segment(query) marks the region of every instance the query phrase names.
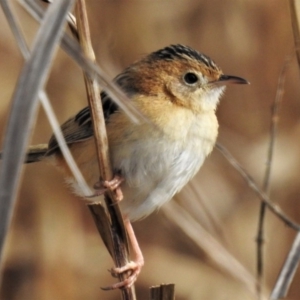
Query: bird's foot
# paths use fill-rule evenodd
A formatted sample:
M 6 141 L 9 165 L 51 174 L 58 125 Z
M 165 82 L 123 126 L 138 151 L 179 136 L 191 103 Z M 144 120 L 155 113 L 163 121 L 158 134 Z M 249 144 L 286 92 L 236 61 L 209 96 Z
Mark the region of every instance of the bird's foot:
M 129 288 L 133 285 L 137 278 L 144 264 L 144 260 L 139 260 L 141 261 L 131 261 L 124 266 L 119 268 L 114 268 L 110 270 L 111 273 L 113 277 L 117 277 L 121 274 L 125 273 L 129 273 L 129 276 L 125 279 L 124 280 L 110 286 L 102 288 L 103 290 L 107 290 L 122 289 Z
M 95 191 L 93 195 L 87 196 L 87 198 L 91 198 L 103 195 L 105 192 L 110 191 L 115 192 L 116 194 L 116 199 L 119 203 L 123 198 L 123 194 L 120 188 L 121 183 L 125 180 L 124 179 L 122 176 L 118 175 L 114 175 L 113 179 L 109 181 L 101 181 L 97 182 L 94 186 Z

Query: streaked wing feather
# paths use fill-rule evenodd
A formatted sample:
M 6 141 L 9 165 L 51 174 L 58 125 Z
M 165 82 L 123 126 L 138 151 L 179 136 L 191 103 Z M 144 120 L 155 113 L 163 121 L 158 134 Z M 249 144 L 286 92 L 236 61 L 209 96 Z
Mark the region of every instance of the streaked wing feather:
M 70 145 L 71 144 L 83 141 L 92 137 L 93 135 L 93 129 L 91 117 L 90 112 L 90 108 L 88 107 L 83 108 L 78 114 L 66 121 L 61 127 L 66 143 Z M 111 99 L 106 92 L 101 92 L 101 97 L 105 121 L 108 122 L 110 116 L 118 110 L 118 106 Z M 59 146 L 55 137 L 53 135 L 49 141 L 47 155 L 50 155 L 59 150 Z

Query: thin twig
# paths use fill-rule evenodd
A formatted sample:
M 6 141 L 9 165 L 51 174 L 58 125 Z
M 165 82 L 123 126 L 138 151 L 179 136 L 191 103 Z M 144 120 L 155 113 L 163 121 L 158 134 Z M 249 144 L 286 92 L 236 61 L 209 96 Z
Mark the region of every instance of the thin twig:
M 169 220 L 173 222 L 204 251 L 214 264 L 233 278 L 244 285 L 253 297 L 256 293 L 256 280 L 252 274 L 231 254 L 229 253 L 227 249 L 210 234 L 206 231 L 204 227 L 187 212 L 184 206 L 179 205 L 174 201 L 172 201 L 162 207 L 162 209 Z M 267 300 L 266 296 L 263 300 Z
M 273 158 L 275 141 L 277 134 L 277 130 L 279 118 L 279 111 L 282 100 L 284 93 L 284 87 L 286 76 L 287 69 L 291 60 L 291 56 L 288 56 L 285 60 L 279 77 L 276 95 L 272 108 L 271 116 L 270 137 L 267 158 L 265 173 L 262 190 L 265 194 L 269 196 L 270 184 L 270 179 L 272 163 Z M 264 250 L 263 248 L 265 239 L 264 234 L 264 224 L 266 209 L 266 205 L 263 201 L 260 207 L 257 236 L 256 240 L 257 244 L 257 265 L 258 295 L 260 299 L 261 290 L 263 285 L 264 261 Z
M 205 194 L 201 188 L 200 190 L 193 179 L 185 188 L 185 194 L 181 196 L 179 195 L 174 196 L 173 199 L 182 206 L 190 213 L 193 218 L 201 220 L 201 224 L 204 228 L 208 229 L 211 234 L 218 237 L 218 239 L 222 241 L 222 244 L 227 244 L 226 237 L 223 232 L 224 226 L 223 226 L 213 210 L 209 205 L 210 201 L 207 199 Z M 195 201 L 196 198 L 199 201 Z
M 283 298 L 287 295 L 290 285 L 293 279 L 299 264 L 300 254 L 300 233 L 298 233 L 289 252 L 286 260 L 280 272 L 279 276 L 277 280 L 274 288 L 271 294 L 271 299 L 275 300 Z M 294 37 L 295 49 L 298 63 L 298 67 L 300 70 L 300 41 L 299 18 L 299 10 L 296 9 L 296 4 L 294 0 L 289 0 L 291 18 L 292 26 Z
M 224 146 L 217 142 L 216 147 L 220 152 L 227 160 L 238 172 L 241 175 L 248 185 L 255 193 L 261 201 L 263 201 L 270 210 L 273 213 L 288 226 L 297 231 L 300 231 L 300 225 L 293 221 L 281 210 L 279 206 L 273 203 L 269 198 L 258 186 L 253 179 L 238 162 Z
M 94 132 L 100 175 L 99 180 L 111 180 L 113 177 L 112 167 L 111 169 L 105 122 L 100 94 L 99 86 L 96 80 L 85 73 L 85 81 L 90 109 L 93 122 Z M 109 231 L 112 235 L 113 251 L 110 251 L 113 255 L 114 260 L 117 267 L 121 267 L 125 265 L 129 262 L 128 243 L 125 229 L 117 198 L 117 192 L 109 192 L 105 194 L 106 205 L 110 216 L 111 224 L 111 230 Z M 78 0 L 76 4 L 76 8 L 75 10 L 77 18 L 77 26 L 79 39 L 83 52 L 90 60 L 95 61 L 95 56 L 92 47 L 86 9 L 85 0 Z M 126 289 L 121 289 L 122 293 L 123 299 L 135 299 L 134 287 Z M 102 222 L 98 223 L 95 214 L 98 211 L 93 208 L 90 210 L 100 231 L 101 229 Z M 118 278 L 122 281 L 126 278 L 126 274 L 120 274 Z M 91 206 L 96 206 L 92 204 Z

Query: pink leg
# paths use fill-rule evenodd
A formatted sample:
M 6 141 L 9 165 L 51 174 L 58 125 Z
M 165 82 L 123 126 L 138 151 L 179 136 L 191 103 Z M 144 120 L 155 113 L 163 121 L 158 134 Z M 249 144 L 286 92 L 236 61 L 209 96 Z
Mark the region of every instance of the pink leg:
M 133 285 L 137 278 L 144 264 L 144 260 L 143 255 L 140 248 L 134 232 L 130 221 L 127 217 L 123 220 L 127 231 L 130 242 L 132 247 L 134 260 L 129 262 L 124 266 L 119 268 L 115 268 L 111 270 L 111 272 L 113 276 L 117 276 L 117 275 L 128 271 L 132 271 L 128 278 L 123 281 L 117 283 L 107 288 L 103 289 L 108 290 L 120 288 L 129 288 Z

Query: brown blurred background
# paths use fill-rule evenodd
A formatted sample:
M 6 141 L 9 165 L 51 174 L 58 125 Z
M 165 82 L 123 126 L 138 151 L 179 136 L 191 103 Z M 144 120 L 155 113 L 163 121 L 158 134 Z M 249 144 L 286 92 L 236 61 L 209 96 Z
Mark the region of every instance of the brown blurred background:
M 251 81 L 251 86 L 230 86 L 219 107 L 218 114 L 220 129 L 219 141 L 228 148 L 260 186 L 263 179 L 268 148 L 271 107 L 276 94 L 278 78 L 286 56 L 294 53 L 290 16 L 287 1 L 206 0 L 118 1 L 95 1 L 87 1 L 93 40 L 98 62 L 112 77 L 119 73 L 123 68 L 143 55 L 172 43 L 186 44 L 212 57 L 226 74 L 241 76 Z M 88 210 L 83 203 L 69 192 L 60 173 L 51 166 L 41 163 L 24 167 L 24 174 L 10 231 L 5 249 L 4 277 L 0 296 L 4 300 L 27 299 L 35 300 L 72 299 L 119 299 L 119 291 L 105 292 L 99 288 L 114 283 L 107 270 L 112 266 L 112 262 L 98 235 Z M 253 299 L 246 288 L 210 262 L 206 254 L 160 211 L 133 225 L 145 256 L 146 263 L 136 285 L 138 300 L 147 299 L 149 286 L 157 284 L 172 282 L 176 284 L 176 300 L 231 299 Z M 255 243 L 259 206 L 260 202 L 237 173 L 215 150 L 193 181 L 194 192 L 187 186 L 176 198 L 182 203 L 191 199 L 199 209 L 199 220 L 251 273 L 255 274 Z M 271 177 L 271 198 L 279 204 L 287 214 L 300 223 L 300 138 L 300 95 L 299 72 L 296 59 L 293 55 L 287 74 L 284 97 L 280 112 L 279 128 Z M 87 105 L 81 70 L 59 49 L 46 89 L 61 123 Z M 11 98 L 23 61 L 1 10 L 0 12 L 0 129 L 4 133 Z M 295 233 L 268 212 L 266 229 L 265 282 L 267 289 L 271 289 L 293 239 Z M 51 135 L 51 130 L 44 113 L 40 109 L 31 143 L 46 143 Z M 27 40 L 31 43 L 38 27 L 17 3 L 13 2 Z M 290 290 L 289 299 L 300 299 L 299 271 Z M 204 221 L 207 214 L 216 220 L 217 230 Z

